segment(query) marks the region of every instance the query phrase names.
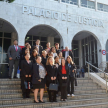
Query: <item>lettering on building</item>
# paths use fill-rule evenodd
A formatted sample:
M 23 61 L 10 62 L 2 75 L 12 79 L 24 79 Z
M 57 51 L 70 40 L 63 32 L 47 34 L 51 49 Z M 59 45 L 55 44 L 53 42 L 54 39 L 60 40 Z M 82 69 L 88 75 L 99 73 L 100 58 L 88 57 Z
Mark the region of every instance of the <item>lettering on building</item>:
M 56 20 L 60 20 L 59 19 L 63 21 L 72 22 L 74 18 L 74 23 L 82 24 L 96 27 L 104 27 L 103 23 L 104 22 L 100 20 L 87 17 L 79 16 L 74 16 L 69 14 L 57 12 L 45 9 L 35 8 L 36 7 L 23 6 L 23 14 L 26 13 L 29 15 L 35 16 L 38 17 L 48 18 Z

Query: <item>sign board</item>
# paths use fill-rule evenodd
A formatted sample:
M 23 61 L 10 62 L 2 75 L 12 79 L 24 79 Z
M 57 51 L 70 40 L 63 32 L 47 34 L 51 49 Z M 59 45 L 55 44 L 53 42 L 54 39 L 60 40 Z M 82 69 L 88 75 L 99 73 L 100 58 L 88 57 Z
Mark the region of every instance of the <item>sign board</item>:
M 106 55 L 106 50 L 102 50 L 102 54 L 105 55 Z

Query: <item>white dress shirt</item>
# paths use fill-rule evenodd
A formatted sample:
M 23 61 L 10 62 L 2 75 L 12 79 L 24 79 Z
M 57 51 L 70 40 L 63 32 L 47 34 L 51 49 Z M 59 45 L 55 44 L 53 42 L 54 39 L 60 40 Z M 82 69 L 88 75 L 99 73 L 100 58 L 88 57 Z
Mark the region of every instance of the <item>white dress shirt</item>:
M 57 53 L 53 53 L 53 57 L 57 56 Z
M 38 47 L 38 54 L 39 52 L 39 45 L 35 45 Z
M 69 55 L 69 51 L 65 51 L 65 61 Z

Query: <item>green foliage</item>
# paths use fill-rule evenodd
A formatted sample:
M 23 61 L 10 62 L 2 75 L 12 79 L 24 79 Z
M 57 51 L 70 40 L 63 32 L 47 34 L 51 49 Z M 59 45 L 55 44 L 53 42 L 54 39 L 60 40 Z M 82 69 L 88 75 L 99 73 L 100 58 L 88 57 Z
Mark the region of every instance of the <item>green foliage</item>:
M 6 0 L 6 2 L 10 3 L 16 0 Z M 4 1 L 5 0 L 0 0 L 0 1 Z

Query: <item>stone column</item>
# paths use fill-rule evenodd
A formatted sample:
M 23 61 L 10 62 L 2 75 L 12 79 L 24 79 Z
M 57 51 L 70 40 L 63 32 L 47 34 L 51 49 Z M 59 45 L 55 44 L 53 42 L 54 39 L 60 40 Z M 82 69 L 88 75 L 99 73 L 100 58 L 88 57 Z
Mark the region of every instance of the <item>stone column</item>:
M 81 5 L 81 0 L 78 0 L 78 7 L 82 6 Z
M 12 32 L 11 35 L 11 45 L 13 45 L 13 42 L 16 38 L 18 41 L 18 37 L 16 32 Z
M 97 54 L 98 58 L 97 56 L 98 60 L 98 66 L 101 70 L 102 68 L 101 67 L 103 66 L 99 66 L 102 64 L 102 49 L 100 44 L 97 40 Z
M 106 55 L 103 55 L 101 51 L 102 61 L 102 69 L 104 72 L 106 65 L 107 67 L 106 60 Z M 103 43 L 102 46 L 102 50 L 106 50 L 106 46 L 105 48 L 106 44 L 107 43 Z
M 82 58 L 82 49 L 81 40 L 79 40 L 79 67 L 81 68 L 83 66 L 82 61 L 83 63 Z
M 97 0 L 95 0 L 95 8 L 96 12 L 98 7 L 97 6 Z
M 48 37 L 48 42 L 50 42 L 50 45 L 53 46 L 54 46 L 54 37 Z

